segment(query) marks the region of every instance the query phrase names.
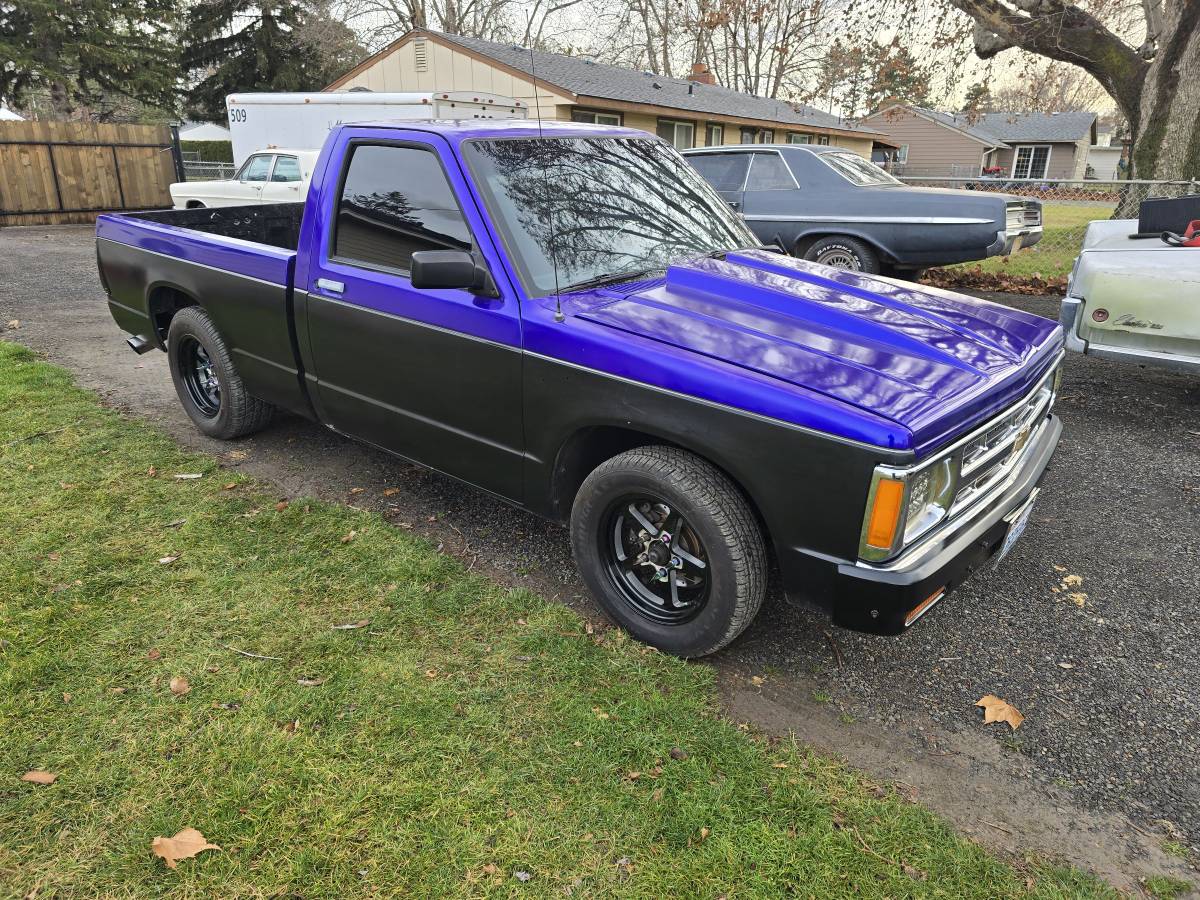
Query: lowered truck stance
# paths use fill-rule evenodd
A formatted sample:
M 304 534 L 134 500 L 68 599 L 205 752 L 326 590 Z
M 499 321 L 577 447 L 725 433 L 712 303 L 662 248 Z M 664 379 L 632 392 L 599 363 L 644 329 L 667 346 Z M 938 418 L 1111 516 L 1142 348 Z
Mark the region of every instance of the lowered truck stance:
M 233 439 L 265 426 L 277 407 L 443 472 L 544 516 L 567 521 L 579 571 L 606 611 L 636 637 L 677 655 L 698 656 L 723 648 L 750 623 L 764 599 L 771 559 L 789 596 L 825 607 L 838 625 L 878 633 L 900 633 L 987 559 L 1004 554 L 1022 531 L 1062 426 L 1052 412 L 1064 339 L 1057 323 L 999 305 L 807 262 L 759 248 L 748 228 L 667 143 L 641 132 L 602 125 L 512 122 L 346 124 L 332 131 L 314 171 L 306 203 L 102 216 L 97 225 L 99 267 L 113 316 L 136 350 L 166 350 L 179 399 L 200 430 Z

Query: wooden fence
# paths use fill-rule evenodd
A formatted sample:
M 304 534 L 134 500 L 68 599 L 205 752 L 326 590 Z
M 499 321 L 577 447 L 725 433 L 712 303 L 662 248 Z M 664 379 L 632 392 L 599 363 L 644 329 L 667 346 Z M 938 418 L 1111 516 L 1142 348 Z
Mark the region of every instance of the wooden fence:
M 87 223 L 93 221 L 100 211 L 165 208 L 170 206 L 169 184 L 183 179 L 178 174 L 178 143 L 167 125 L 129 125 L 51 122 L 0 121 L 0 226 Z

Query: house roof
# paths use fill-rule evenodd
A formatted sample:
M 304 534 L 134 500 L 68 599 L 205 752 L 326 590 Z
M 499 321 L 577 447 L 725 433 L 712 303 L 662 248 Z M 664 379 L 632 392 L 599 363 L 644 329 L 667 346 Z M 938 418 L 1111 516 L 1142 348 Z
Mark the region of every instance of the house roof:
M 648 73 L 597 62 L 591 59 L 523 48 L 515 45 L 419 29 L 408 33 L 373 58 L 380 57 L 415 36 L 425 36 L 490 59 L 550 86 L 563 89 L 579 97 L 666 107 L 695 114 L 761 120 L 780 124 L 856 133 L 869 138 L 878 133 L 849 123 L 811 107 L 747 94 L 724 87 Z
M 1097 118 L 1095 112 L 1058 112 L 1054 113 L 986 113 L 975 126 L 996 135 L 1008 143 L 1037 141 L 1046 142 L 1075 142 L 1091 135 L 1091 129 Z
M 960 113 L 948 113 L 920 107 L 912 107 L 915 111 L 935 120 L 939 123 L 959 131 L 987 144 L 1003 148 L 1006 146 L 1004 140 L 994 132 L 983 127 L 982 120 L 978 117 Z

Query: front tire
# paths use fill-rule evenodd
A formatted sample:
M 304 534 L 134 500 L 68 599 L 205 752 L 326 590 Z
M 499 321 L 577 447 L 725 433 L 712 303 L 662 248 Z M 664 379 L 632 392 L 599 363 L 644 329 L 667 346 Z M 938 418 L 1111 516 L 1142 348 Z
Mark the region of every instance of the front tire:
M 630 450 L 603 463 L 586 478 L 576 496 L 571 515 L 571 539 L 576 562 L 587 585 L 609 617 L 641 641 L 680 657 L 701 657 L 715 652 L 730 644 L 752 621 L 765 599 L 767 580 L 766 554 L 762 535 L 746 499 L 726 476 L 704 460 L 677 448 L 653 446 Z
M 168 329 L 167 350 L 172 379 L 181 404 L 199 430 L 210 437 L 226 440 L 242 437 L 266 427 L 273 415 L 273 406 L 248 394 L 233 362 L 227 347 L 209 316 L 200 307 L 192 306 L 180 310 L 173 318 Z
M 875 252 L 865 243 L 857 239 L 838 235 L 817 239 L 804 254 L 805 259 L 838 268 L 870 274 L 878 274 L 880 270 L 880 262 Z

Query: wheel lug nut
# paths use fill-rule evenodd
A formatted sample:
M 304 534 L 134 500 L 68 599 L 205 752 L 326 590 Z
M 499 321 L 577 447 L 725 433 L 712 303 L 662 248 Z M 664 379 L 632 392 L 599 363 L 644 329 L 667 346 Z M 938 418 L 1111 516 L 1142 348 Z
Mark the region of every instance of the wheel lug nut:
M 671 559 L 671 563 L 672 567 L 677 568 L 682 568 L 682 560 L 678 557 L 673 556 Z

